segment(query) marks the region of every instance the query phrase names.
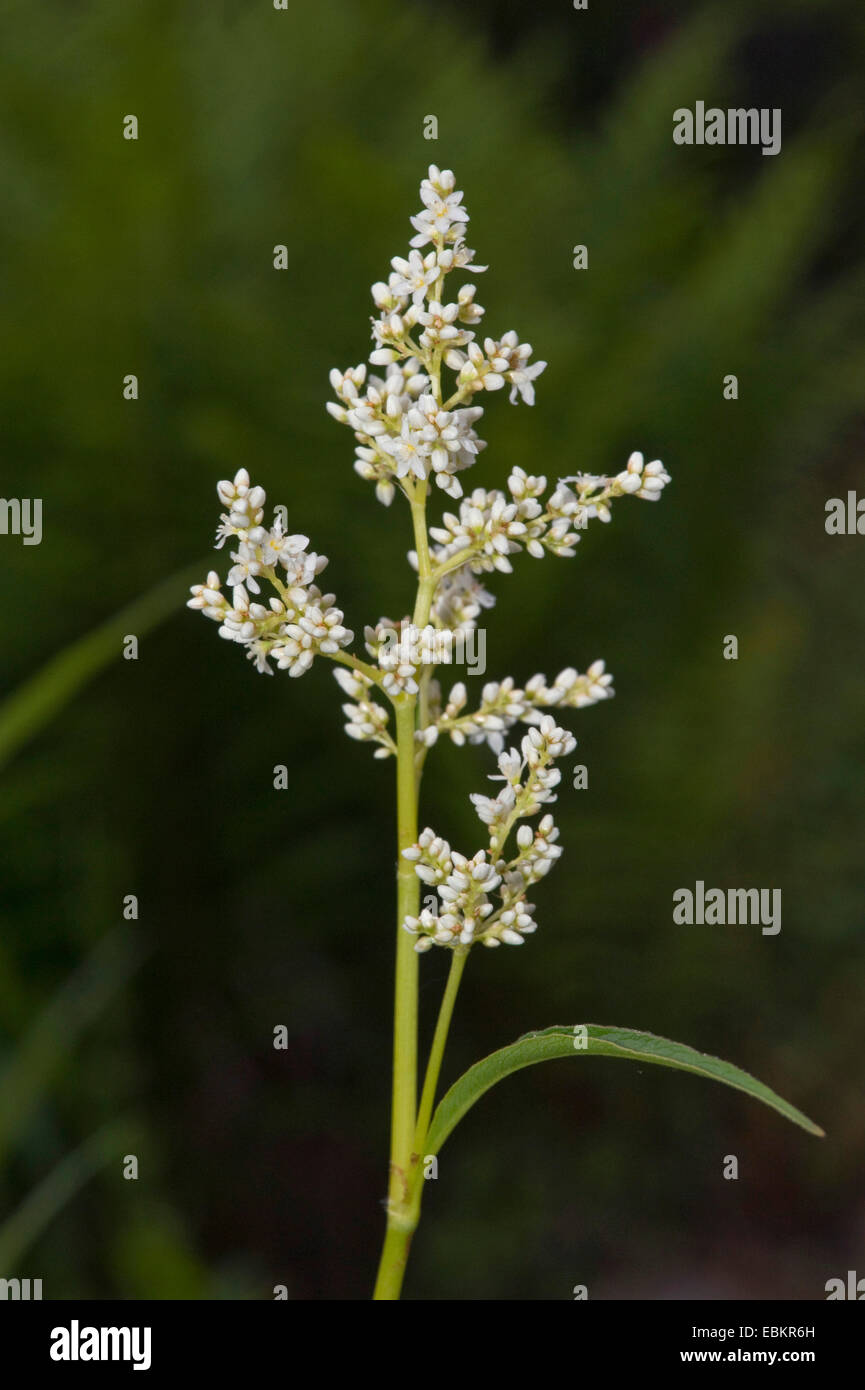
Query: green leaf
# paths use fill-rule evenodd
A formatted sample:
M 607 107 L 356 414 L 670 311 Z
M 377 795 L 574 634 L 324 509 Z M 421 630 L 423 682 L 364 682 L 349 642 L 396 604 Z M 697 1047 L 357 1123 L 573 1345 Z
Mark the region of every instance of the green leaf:
M 143 959 L 144 948 L 140 939 L 125 923 L 105 936 L 39 1014 L 0 1068 L 0 1160 L 14 1140 L 22 1134 L 34 1110 L 71 1060 L 76 1039 L 119 992 Z
M 92 1176 L 117 1158 L 128 1147 L 129 1127 L 128 1122 L 112 1121 L 91 1136 L 56 1165 L 0 1225 L 0 1267 L 14 1268 L 52 1221 L 69 1203 Z
M 738 1067 L 685 1045 L 641 1031 L 588 1024 L 574 1027 L 557 1026 L 524 1035 L 514 1043 L 488 1056 L 470 1068 L 446 1093 L 435 1110 L 424 1146 L 425 1154 L 437 1153 L 460 1120 L 482 1095 L 504 1077 L 527 1066 L 551 1059 L 595 1055 L 620 1058 L 693 1072 L 743 1091 L 766 1104 L 812 1135 L 824 1137 L 824 1130 L 762 1083 Z
M 185 570 L 160 584 L 90 632 L 66 646 L 0 704 L 0 767 L 57 715 L 64 706 L 101 671 L 113 661 L 120 659 L 122 639 L 126 633 L 144 634 L 173 614 L 182 612 L 188 580 L 194 580 L 201 570 L 200 565 L 197 571 Z

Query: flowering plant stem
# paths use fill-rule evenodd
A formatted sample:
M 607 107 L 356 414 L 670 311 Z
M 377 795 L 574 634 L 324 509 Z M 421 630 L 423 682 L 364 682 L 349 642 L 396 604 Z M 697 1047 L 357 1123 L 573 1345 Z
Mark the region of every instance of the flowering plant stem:
M 571 557 L 589 520 L 610 521 L 612 503 L 627 496 L 657 502 L 670 479 L 661 462 L 634 451 L 615 476 L 582 473 L 560 480 L 542 504 L 548 480 L 514 466 L 504 491 L 476 488 L 465 498 L 458 476 L 485 446 L 474 427 L 485 409 L 463 403 L 510 386 L 510 405 L 535 402 L 534 382 L 546 366 L 512 330 L 480 343 L 474 330 L 485 312 L 469 283 L 446 302 L 445 280 L 456 269 L 482 273 L 465 241 L 466 212 L 452 172 L 433 165 L 420 187 L 423 210 L 410 220 L 416 233 L 409 258 L 393 257 L 390 278 L 371 287 L 380 318 L 373 321 L 372 366 L 385 368 L 385 376 L 368 375 L 365 364 L 329 375 L 338 400 L 327 404 L 331 416 L 352 429 L 357 444 L 355 469 L 386 507 L 400 493 L 410 506 L 414 544 L 408 558 L 418 575 L 413 614 L 397 625 L 385 617 L 363 630 L 368 662 L 347 649 L 355 639 L 334 599 L 314 583 L 328 563 L 302 534 L 288 533 L 284 507 L 269 528 L 265 523 L 266 492 L 242 469 L 216 487 L 222 506 L 216 548 L 231 540 L 230 600 L 216 571 L 194 587 L 188 604 L 219 624 L 220 637 L 243 646 L 259 672 L 302 676 L 319 656 L 338 663 L 334 674 L 349 703 L 343 705 L 348 737 L 373 745 L 375 759 L 395 758 L 397 773 L 397 913 L 390 1162 L 386 1231 L 374 1299 L 399 1299 L 413 1233 L 418 1225 L 426 1167 L 465 1113 L 489 1087 L 514 1071 L 546 1059 L 587 1055 L 622 1057 L 696 1073 L 748 1092 L 814 1135 L 820 1128 L 746 1072 L 687 1046 L 646 1033 L 594 1024 L 534 1031 L 472 1066 L 433 1108 L 447 1037 L 466 958 L 472 946 L 519 948 L 538 929 L 528 897 L 563 853 L 550 807 L 563 776 L 554 763 L 572 754 L 577 740 L 550 712 L 578 710 L 613 697 L 612 678 L 602 659 L 591 662 L 584 675 L 567 666 L 550 682 L 538 672 L 521 688 L 511 676 L 484 685 L 478 709 L 467 710 L 468 690 L 461 680 L 444 697 L 435 669 L 462 661 L 484 610 L 496 601 L 479 576 L 512 573 L 512 555 Z M 428 827 L 418 834 L 419 789 L 427 755 L 442 734 L 458 746 L 485 743 L 496 756 L 498 794 L 470 796 L 487 843 L 469 858 Z M 418 957 L 434 948 L 451 951 L 451 963 L 418 1102 Z M 431 480 L 460 506 L 428 527 L 427 506 Z M 529 728 L 516 746 L 506 747 L 506 737 L 520 722 Z M 442 391 L 442 368 L 456 374 L 455 391 Z M 421 912 L 421 883 L 429 889 Z
M 418 800 L 421 772 L 416 763 L 416 727 L 427 720 L 423 687 L 419 695 L 405 695 L 394 700 L 397 754 L 397 931 L 394 1015 L 392 1107 L 388 1219 L 374 1296 L 375 1300 L 395 1300 L 399 1298 L 412 1235 L 419 1221 L 422 1177 L 421 1152 L 430 1121 L 448 1031 L 466 953 L 455 953 L 433 1040 L 419 1108 L 417 1103 L 419 958 L 412 939 L 402 927 L 407 917 L 417 915 L 420 903 L 420 882 L 410 861 L 403 857 L 403 851 L 416 843 L 418 835 Z M 421 484 L 410 504 L 419 572 L 414 621 L 419 627 L 427 623 L 435 585 L 430 560 L 426 521 L 426 486 Z

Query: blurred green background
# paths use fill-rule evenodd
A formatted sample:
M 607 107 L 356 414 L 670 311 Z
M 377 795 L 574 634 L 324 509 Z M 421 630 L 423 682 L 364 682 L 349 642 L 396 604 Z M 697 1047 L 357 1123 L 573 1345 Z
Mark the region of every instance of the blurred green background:
M 474 484 L 501 485 L 514 463 L 550 475 L 618 470 L 633 447 L 663 459 L 674 481 L 657 508 L 620 502 L 612 525 L 589 530 L 574 561 L 529 560 L 492 581 L 486 679 L 607 660 L 618 699 L 572 719 L 590 788 L 562 791 L 557 812 L 566 856 L 536 897 L 541 930 L 525 950 L 483 953 L 467 971 L 444 1078 L 530 1028 L 580 1020 L 644 1027 L 730 1058 L 814 1116 L 829 1136 L 816 1142 L 744 1097 L 686 1076 L 599 1061 L 524 1071 L 483 1099 L 445 1149 L 412 1256 L 407 1298 L 567 1299 L 578 1282 L 595 1298 L 823 1298 L 825 1281 L 865 1262 L 865 1064 L 863 539 L 825 535 L 824 502 L 864 485 L 863 10 L 831 0 L 620 7 L 325 0 L 276 12 L 267 0 L 5 3 L 0 78 L 2 496 L 44 499 L 42 545 L 2 536 L 2 681 L 9 695 L 67 646 L 179 571 L 208 568 L 218 480 L 244 465 L 331 561 L 327 576 L 353 627 L 408 607 L 407 515 L 380 507 L 351 469 L 351 435 L 326 416 L 327 370 L 367 358 L 370 285 L 405 248 L 426 164 L 453 166 L 466 196 L 490 333 L 515 328 L 548 363 L 533 411 L 490 397 Z M 340 694 L 324 662 L 300 682 L 262 678 L 184 603 L 175 581 L 163 624 L 136 610 L 0 715 L 0 884 L 0 1276 L 42 1277 L 45 1297 L 269 1298 L 278 1283 L 294 1298 L 367 1298 L 377 1257 L 386 1177 L 392 960 L 392 770 L 341 733 Z M 672 891 L 704 882 L 783 889 L 783 932 L 672 925 Z M 672 111 L 705 104 L 783 108 L 783 151 L 673 145 Z M 467 793 L 484 789 L 490 754 L 446 746 L 432 754 L 422 816 L 471 853 L 478 836 Z M 439 951 L 421 961 L 424 1025 L 430 1028 L 448 961 Z M 121 634 L 141 632 L 140 660 L 120 660 Z M 80 660 L 97 674 L 65 704 Z M 272 790 L 274 764 L 291 768 L 291 791 Z M 122 923 L 126 894 L 139 896 L 139 921 Z M 724 635 L 739 636 L 739 661 L 722 659 Z M 139 375 L 140 399 L 122 399 L 125 374 Z M 740 1180 L 722 1180 L 726 1154 L 739 1156 Z M 288 245 L 289 270 L 272 269 L 275 244 Z M 722 399 L 725 374 L 738 375 L 739 400 Z M 141 1176 L 124 1181 L 122 1156 L 135 1153 Z M 575 244 L 589 246 L 589 270 L 572 268 Z M 439 141 L 423 140 L 425 115 L 438 115 Z M 127 113 L 140 121 L 138 142 L 121 138 Z M 287 1051 L 271 1046 L 276 1024 L 289 1028 Z

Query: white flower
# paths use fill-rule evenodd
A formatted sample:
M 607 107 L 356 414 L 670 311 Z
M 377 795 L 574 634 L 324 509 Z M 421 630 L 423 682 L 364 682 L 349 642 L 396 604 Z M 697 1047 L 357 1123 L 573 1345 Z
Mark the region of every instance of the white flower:
M 227 538 L 234 536 L 247 539 L 252 532 L 261 525 L 266 494 L 261 487 L 252 487 L 247 469 L 240 469 L 232 482 L 224 480 L 217 483 L 217 492 L 220 500 L 229 511 L 222 515 L 217 530 L 217 548 L 221 548 Z
M 431 613 L 434 620 L 442 626 L 454 630 L 473 630 L 477 625 L 477 620 L 482 610 L 493 607 L 496 601 L 494 596 L 485 589 L 467 564 L 442 577 L 437 587 Z
M 337 666 L 333 674 L 343 690 L 351 699 L 341 707 L 347 719 L 345 730 L 348 737 L 358 742 L 371 742 L 379 745 L 373 754 L 376 759 L 386 758 L 396 753 L 396 747 L 387 730 L 389 719 L 388 710 L 372 698 L 373 681 L 363 673 Z
M 221 581 L 216 571 L 210 571 L 204 584 L 191 586 L 192 598 L 187 601 L 187 606 L 192 609 L 203 611 L 205 615 L 214 620 L 222 622 L 229 605 L 221 591 Z
M 546 367 L 546 362 L 538 362 L 529 366 L 528 361 L 532 353 L 532 345 L 520 343 L 517 334 L 510 330 L 498 341 L 489 338 L 484 341 L 484 351 L 493 373 L 485 378 L 484 384 L 486 389 L 500 389 L 508 380 L 511 384 L 510 402 L 515 404 L 518 394 L 529 405 L 534 404 L 535 396 L 533 381 Z
M 467 325 L 474 325 L 479 323 L 485 312 L 483 306 L 475 303 L 476 286 L 472 284 L 466 284 L 461 287 L 458 293 L 459 317 L 460 322 Z
M 343 626 L 343 612 L 333 606 L 333 595 L 321 595 L 314 588 L 309 595 L 310 601 L 305 605 L 296 622 L 285 624 L 280 630 L 280 637 L 271 652 L 280 669 L 288 669 L 290 677 L 298 677 L 310 668 L 316 654 L 332 655 L 353 641 L 353 633 Z
M 646 465 L 642 472 L 642 486 L 636 495 L 645 500 L 657 501 L 663 489 L 671 480 L 670 475 L 666 472 L 660 460 L 653 460 Z M 641 455 L 635 454 L 631 456 L 632 460 L 641 459 Z
M 450 272 L 455 269 L 465 269 L 470 267 L 473 274 L 481 273 L 488 270 L 488 266 L 479 265 L 474 263 L 475 251 L 467 246 L 461 231 L 454 233 L 451 244 L 437 251 L 437 261 L 440 271 Z
M 380 447 L 394 460 L 396 476 L 400 478 L 412 475 L 422 480 L 426 477 L 428 453 L 424 446 L 424 441 L 419 430 L 412 426 L 407 416 L 402 421 L 399 434 L 382 439 Z
M 476 488 L 469 498 L 461 503 L 458 515 L 445 513 L 442 527 L 430 527 L 430 536 L 441 545 L 434 558 L 440 563 L 466 550 L 473 551 L 471 566 L 477 572 L 495 569 L 508 573 L 513 569 L 506 555 L 520 550 L 518 542 L 526 532 L 525 524 L 519 519 L 517 504 L 507 502 L 503 494 Z
M 420 194 L 424 207 L 423 211 L 410 219 L 417 234 L 409 243 L 414 247 L 420 247 L 435 239 L 440 243 L 459 234 L 454 228 L 460 228 L 469 220 L 467 211 L 462 205 L 462 192 L 454 190 L 455 179 L 452 170 L 440 170 L 434 165 L 430 165 L 428 177 L 421 182 Z
M 221 502 L 231 510 L 221 516 L 218 546 L 230 536 L 238 539 L 227 581 L 233 591 L 230 604 L 222 593 L 218 574 L 211 571 L 205 584 L 193 586 L 188 604 L 220 623 L 219 636 L 246 647 L 248 656 L 260 672 L 271 674 L 270 659 L 296 677 L 309 668 L 316 654 L 333 655 L 352 642 L 353 634 L 343 624 L 343 612 L 334 606 L 334 595 L 322 595 L 312 581 L 328 564 L 326 557 L 307 552 L 308 538 L 301 534 L 285 534 L 280 516 L 269 531 L 262 526 L 265 489 L 252 486 L 246 469 L 240 469 L 232 482 L 222 480 L 216 489 Z M 261 594 L 261 579 L 272 583 L 276 591 L 265 604 L 249 597 Z M 348 392 L 349 373 L 340 376 L 341 389 Z
M 516 403 L 518 393 L 526 404 L 533 405 L 535 401 L 534 379 L 543 372 L 547 364 L 543 360 L 531 365 L 514 369 L 506 375 L 513 385 L 509 396 L 510 404 Z
M 421 303 L 426 296 L 428 288 L 435 284 L 440 272 L 435 251 L 431 252 L 424 258 L 415 250 L 411 250 L 407 259 L 395 256 L 391 262 L 395 273 L 389 277 L 389 288 L 395 295 L 412 299 L 415 304 Z
M 405 859 L 414 864 L 415 872 L 425 887 L 436 890 L 436 908 L 426 905 L 419 916 L 407 916 L 402 926 L 417 938 L 415 949 L 422 952 L 435 945 L 466 948 L 476 943 L 488 946 L 523 944 L 524 938 L 536 930 L 533 905 L 526 900 L 526 889 L 546 876 L 559 857 L 558 832 L 549 813 L 544 816 L 535 830 L 524 824 L 516 833 L 516 854 L 510 860 L 501 856 L 505 840 L 514 821 L 538 811 L 543 779 L 551 774 L 545 764 L 552 756 L 555 743 L 560 757 L 568 750 L 568 737 L 550 721 L 540 754 L 536 741 L 531 744 L 537 755 L 534 766 L 529 768 L 518 751 L 512 750 L 498 759 L 507 783 L 496 799 L 473 796 L 472 800 L 491 837 L 489 849 L 479 849 L 470 859 L 454 850 L 429 827 L 424 830 L 416 844 L 402 851 Z
M 427 308 L 418 312 L 417 318 L 423 329 L 419 341 L 423 349 L 452 348 L 470 341 L 473 335 L 456 324 L 460 314 L 460 306 L 458 302 L 443 305 L 436 301 L 430 301 Z
M 364 635 L 366 648 L 382 673 L 382 687 L 392 699 L 405 695 L 417 695 L 421 661 L 417 650 L 418 632 L 407 620 L 402 624 L 395 624 L 383 617 L 375 627 L 365 627 Z
M 609 503 L 612 499 L 627 495 L 633 495 L 645 500 L 657 501 L 663 489 L 672 480 L 659 459 L 644 465 L 643 453 L 636 451 L 630 455 L 625 469 L 613 477 L 598 476 L 582 473 L 561 479 L 551 501 L 560 507 L 563 515 L 568 514 L 573 524 L 582 525 L 588 520 L 596 517 L 605 523 L 611 520 Z M 576 487 L 576 495 L 569 489 L 568 483 Z

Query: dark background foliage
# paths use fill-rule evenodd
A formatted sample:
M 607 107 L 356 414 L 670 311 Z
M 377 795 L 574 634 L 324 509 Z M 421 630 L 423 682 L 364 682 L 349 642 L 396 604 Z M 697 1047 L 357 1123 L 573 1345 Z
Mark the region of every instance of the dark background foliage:
M 326 416 L 327 371 L 367 357 L 370 284 L 405 247 L 419 180 L 430 160 L 454 167 L 467 199 L 490 332 L 515 327 L 549 363 L 533 411 L 490 396 L 476 483 L 498 486 L 515 463 L 548 475 L 617 470 L 632 447 L 663 459 L 675 480 L 658 507 L 621 503 L 612 525 L 589 530 L 572 562 L 528 560 L 493 583 L 487 679 L 608 660 L 618 699 L 573 721 L 590 788 L 559 797 L 564 860 L 537 896 L 541 931 L 525 949 L 485 953 L 467 970 L 446 1077 L 532 1027 L 586 1020 L 648 1028 L 736 1060 L 817 1118 L 829 1136 L 816 1142 L 743 1097 L 686 1076 L 600 1061 L 527 1070 L 486 1096 L 445 1149 L 412 1258 L 408 1298 L 560 1299 L 585 1282 L 593 1298 L 822 1298 L 825 1280 L 863 1263 L 863 677 L 862 539 L 825 535 L 824 504 L 863 480 L 862 12 L 838 1 L 605 6 L 326 0 L 278 13 L 267 3 L 7 1 L 0 71 L 3 496 L 42 496 L 46 535 L 38 548 L 1 537 L 3 683 L 11 691 L 60 649 L 172 573 L 208 559 L 217 480 L 245 465 L 331 562 L 327 576 L 354 626 L 407 608 L 406 514 L 381 508 L 351 469 L 351 437 Z M 138 662 L 117 659 L 5 767 L 0 792 L 0 1047 L 19 1089 L 0 1132 L 0 1248 L 54 1297 L 219 1297 L 366 1298 L 376 1260 L 385 1185 L 392 957 L 392 771 L 340 733 L 337 689 L 322 662 L 301 682 L 262 678 L 182 606 L 143 638 Z M 783 932 L 673 925 L 670 895 L 693 882 L 783 889 Z M 695 102 L 783 108 L 783 151 L 673 145 L 672 111 Z M 488 753 L 436 748 L 422 816 L 469 850 L 477 838 L 467 792 L 484 788 Z M 439 951 L 422 960 L 424 1027 L 429 1027 L 448 962 Z M 123 896 L 142 904 L 130 963 L 120 921 Z M 140 1156 L 138 1183 L 121 1178 L 124 1153 Z M 290 767 L 290 791 L 272 790 L 274 764 Z M 121 399 L 127 372 L 140 376 L 140 400 Z M 137 143 L 120 138 L 125 113 L 140 119 Z M 572 269 L 574 244 L 589 246 L 589 271 Z M 739 1156 L 739 1181 L 721 1179 L 726 1154 Z M 288 245 L 289 270 L 272 269 L 274 244 Z M 722 399 L 725 374 L 739 376 L 739 400 Z M 422 139 L 426 114 L 439 116 L 439 141 Z M 728 633 L 739 636 L 739 661 L 721 659 Z M 289 1029 L 288 1051 L 273 1050 L 275 1024 Z

